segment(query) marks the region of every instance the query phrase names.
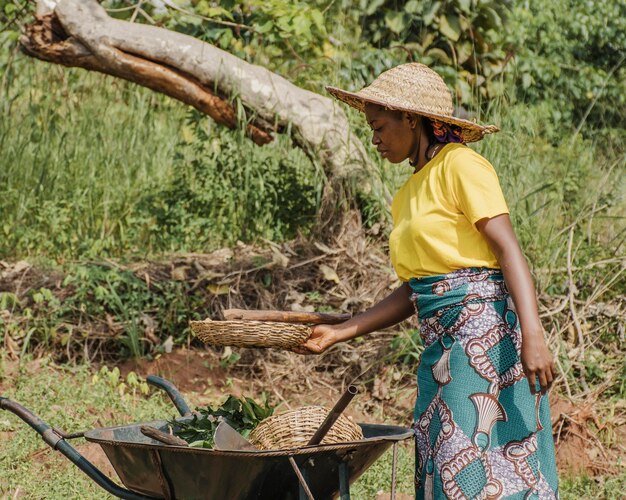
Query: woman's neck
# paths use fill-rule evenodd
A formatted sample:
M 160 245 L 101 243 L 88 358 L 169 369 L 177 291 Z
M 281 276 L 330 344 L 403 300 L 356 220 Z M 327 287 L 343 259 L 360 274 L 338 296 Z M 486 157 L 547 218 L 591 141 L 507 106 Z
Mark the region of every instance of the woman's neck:
M 424 141 L 420 141 L 424 146 L 419 147 L 415 157 L 410 163 L 414 168 L 414 174 L 420 170 L 440 152 L 446 144 L 446 143 L 435 142 L 434 144 L 429 144 Z M 418 161 L 413 161 L 416 159 Z

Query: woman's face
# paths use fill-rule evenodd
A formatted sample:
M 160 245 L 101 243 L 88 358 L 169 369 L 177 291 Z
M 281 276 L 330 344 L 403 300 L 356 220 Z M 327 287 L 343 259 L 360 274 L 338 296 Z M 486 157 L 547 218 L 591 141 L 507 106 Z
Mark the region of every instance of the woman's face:
M 388 110 L 381 106 L 366 102 L 365 109 L 366 118 L 373 132 L 372 141 L 383 158 L 394 164 L 399 163 L 408 158 L 412 158 L 417 154 L 418 136 L 417 132 L 419 119 L 417 116 L 397 111 Z

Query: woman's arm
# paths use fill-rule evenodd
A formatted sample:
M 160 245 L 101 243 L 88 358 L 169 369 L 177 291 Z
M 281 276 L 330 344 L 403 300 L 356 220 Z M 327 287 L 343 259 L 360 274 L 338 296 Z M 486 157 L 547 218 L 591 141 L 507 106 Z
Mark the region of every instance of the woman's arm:
M 320 354 L 336 343 L 346 341 L 365 334 L 392 326 L 406 319 L 416 312 L 410 299 L 411 291 L 408 283 L 404 283 L 384 299 L 363 313 L 357 315 L 343 323 L 335 325 L 318 325 L 314 327 L 311 337 L 301 346 L 294 348 L 295 352 L 302 354 Z
M 536 393 L 536 380 L 539 380 L 542 394 L 546 392 L 551 385 L 556 375 L 553 359 L 545 343 L 543 329 L 539 318 L 535 290 L 528 266 L 513 230 L 510 219 L 506 213 L 492 218 L 479 220 L 476 224 L 478 229 L 486 240 L 499 263 L 506 283 L 516 308 L 522 333 L 521 362 L 529 382 L 531 393 Z

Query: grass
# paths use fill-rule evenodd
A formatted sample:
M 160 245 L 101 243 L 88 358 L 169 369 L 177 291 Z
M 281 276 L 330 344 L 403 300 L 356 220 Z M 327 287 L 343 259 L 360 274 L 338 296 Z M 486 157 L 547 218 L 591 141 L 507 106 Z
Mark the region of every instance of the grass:
M 54 427 L 71 432 L 102 426 L 152 420 L 165 416 L 169 418 L 174 414 L 172 405 L 159 393 L 148 396 L 142 394 L 146 389 L 141 382 L 130 379 L 122 380 L 114 370 L 97 374 L 92 373 L 86 365 L 75 367 L 54 365 L 45 359 L 39 363 L 22 364 L 18 372 L 9 379 L 0 370 L 0 385 L 3 395 L 21 403 Z M 28 498 L 103 498 L 103 492 L 78 469 L 61 455 L 50 450 L 36 433 L 15 416 L 7 412 L 0 414 L 0 431 L 3 452 L 0 456 L 0 498 L 10 498 L 18 494 Z M 86 443 L 83 439 L 72 441 L 73 446 Z
M 107 77 L 26 60 L 19 55 L 14 64 L 6 69 L 5 84 L 1 89 L 4 119 L 0 122 L 0 148 L 2 152 L 0 180 L 4 194 L 0 209 L 5 214 L 0 229 L 3 235 L 0 255 L 44 255 L 50 258 L 64 259 L 84 255 L 96 255 L 114 251 L 134 223 L 133 216 L 135 204 L 148 184 L 158 184 L 169 171 L 175 146 L 180 139 L 180 126 L 185 109 L 156 94 Z
M 40 62 L 19 54 L 4 68 L 0 65 L 0 104 L 4 118 L 0 123 L 0 184 L 2 188 L 0 234 L 0 258 L 41 256 L 58 262 L 70 259 L 136 255 L 142 257 L 164 251 L 201 251 L 242 240 L 290 238 L 313 222 L 323 183 L 321 174 L 301 150 L 293 148 L 288 137 L 281 134 L 273 144 L 259 149 L 238 131 L 227 131 L 180 103 L 130 83 L 78 69 L 69 69 Z M 0 45 L 0 60 L 8 57 Z

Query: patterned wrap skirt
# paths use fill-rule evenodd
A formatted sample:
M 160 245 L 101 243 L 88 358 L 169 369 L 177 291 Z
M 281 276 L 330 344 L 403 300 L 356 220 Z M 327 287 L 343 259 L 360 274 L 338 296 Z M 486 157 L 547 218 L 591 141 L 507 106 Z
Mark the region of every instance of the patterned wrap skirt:
M 420 499 L 532 499 L 558 499 L 558 482 L 548 400 L 547 396 L 532 395 L 520 361 L 521 335 L 517 315 L 500 270 L 480 268 L 457 270 L 448 274 L 409 280 L 420 323 L 420 332 L 425 348 L 417 371 L 418 392 L 413 425 L 416 436 L 416 497 Z

